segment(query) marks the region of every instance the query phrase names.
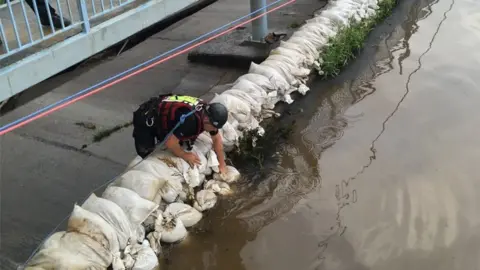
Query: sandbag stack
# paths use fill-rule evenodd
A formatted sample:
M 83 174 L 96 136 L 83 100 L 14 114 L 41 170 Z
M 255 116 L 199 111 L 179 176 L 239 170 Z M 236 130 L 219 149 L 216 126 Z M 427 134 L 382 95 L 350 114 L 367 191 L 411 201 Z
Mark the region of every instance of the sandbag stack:
M 192 151 L 200 157 L 201 164 L 192 168 L 182 159 L 162 150 L 157 150 L 144 160 L 137 156 L 127 167 L 126 171 L 105 189 L 101 197 L 93 194 L 80 206 L 75 205 L 66 230 L 50 236 L 28 264 L 25 269 L 105 269 L 110 266 L 114 269 L 127 269 L 150 270 L 158 266 L 157 255 L 161 253 L 161 243 L 177 243 L 188 237 L 188 229 L 201 220 L 204 212 L 214 207 L 217 202 L 217 196 L 224 196 L 233 193 L 229 186 L 240 178 L 240 173 L 233 167 L 229 166 L 227 175 L 219 175 L 217 156 L 212 149 L 212 141 L 208 133 L 199 136 Z M 378 0 L 331 0 L 328 5 L 302 26 L 287 40 L 280 42 L 280 46 L 273 50 L 268 58 L 260 64 L 251 63 L 249 72 L 236 80 L 229 90 L 215 96 L 211 102 L 219 102 L 225 105 L 229 111 L 228 121 L 220 133 L 224 140 L 224 148 L 226 152 L 231 151 L 246 131 L 256 129 L 261 137 L 265 131 L 259 126 L 261 121 L 276 114 L 273 110 L 278 102 L 293 103 L 291 93 L 298 92 L 304 95 L 309 91 L 306 83 L 310 74 L 314 70 L 321 74 L 322 52 L 328 45 L 329 39 L 335 36 L 340 28 L 349 24 L 351 20 L 356 22 L 374 15 L 378 7 Z

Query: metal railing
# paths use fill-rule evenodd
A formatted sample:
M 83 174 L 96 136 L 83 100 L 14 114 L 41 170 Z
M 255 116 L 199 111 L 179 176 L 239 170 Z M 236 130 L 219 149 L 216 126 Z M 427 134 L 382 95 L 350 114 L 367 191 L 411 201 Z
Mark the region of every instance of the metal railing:
M 6 3 L 0 7 L 0 35 L 2 51 L 0 51 L 0 60 L 14 54 L 38 44 L 55 36 L 60 37 L 66 35 L 59 35 L 81 25 L 84 33 L 90 32 L 90 21 L 111 12 L 135 1 L 136 0 L 15 0 L 17 1 L 6 0 Z

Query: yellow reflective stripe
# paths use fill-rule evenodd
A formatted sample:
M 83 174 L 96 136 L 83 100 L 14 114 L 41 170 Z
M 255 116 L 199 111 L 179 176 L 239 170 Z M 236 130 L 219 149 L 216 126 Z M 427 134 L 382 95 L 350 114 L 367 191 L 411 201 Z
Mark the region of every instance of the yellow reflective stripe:
M 194 97 L 188 96 L 171 96 L 167 98 L 166 97 L 165 101 L 176 102 L 184 102 L 190 104 L 194 106 L 198 104 L 199 100 L 199 99 Z

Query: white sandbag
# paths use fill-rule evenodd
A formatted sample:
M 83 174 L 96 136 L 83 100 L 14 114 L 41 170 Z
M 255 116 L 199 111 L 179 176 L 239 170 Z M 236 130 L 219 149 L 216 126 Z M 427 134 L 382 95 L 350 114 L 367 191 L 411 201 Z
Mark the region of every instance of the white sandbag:
M 265 98 L 267 94 L 267 90 L 263 88 L 259 85 L 245 78 L 240 78 L 242 79 L 237 79 L 235 83 L 231 88 L 232 89 L 238 89 L 243 91 L 255 98 Z M 267 79 L 266 76 L 265 79 Z
M 185 183 L 182 183 L 182 189 L 179 193 L 179 195 L 175 202 L 179 202 L 183 203 L 188 202 L 194 200 L 195 196 L 194 188 Z
M 213 143 L 211 136 L 206 132 L 205 131 L 201 133 L 197 138 L 194 145 L 196 149 L 204 155 L 205 155 L 212 149 Z
M 116 233 L 112 226 L 111 226 L 100 216 L 96 214 L 86 210 L 76 204 L 75 203 L 73 211 L 68 221 L 67 228 L 67 232 L 76 232 L 84 234 L 90 237 L 99 243 L 105 248 L 111 252 L 115 255 L 120 249 L 118 238 Z
M 137 237 L 135 234 L 135 230 L 125 212 L 115 203 L 105 199 L 97 197 L 93 192 L 86 201 L 82 204 L 82 208 L 90 212 L 94 213 L 98 215 L 106 221 L 115 231 L 118 239 L 119 245 L 121 250 L 125 249 L 130 240 L 132 243 L 137 241 Z
M 218 194 L 223 195 L 228 195 L 232 194 L 232 191 L 227 183 L 220 181 L 214 180 L 210 180 L 206 182 L 205 187 L 206 190 L 210 190 Z
M 182 192 L 183 188 L 182 183 L 175 179 L 168 179 L 160 189 L 161 195 L 162 193 L 162 198 L 165 202 L 170 203 L 174 202 L 177 198 L 178 197 L 180 192 Z
M 151 247 L 155 254 L 157 254 L 157 255 L 161 253 L 161 232 L 159 231 L 154 231 L 150 233 L 149 233 L 146 238 L 149 242 L 150 247 Z
M 219 172 L 219 163 L 218 158 L 214 150 L 210 150 L 207 154 L 208 166 L 215 172 Z
M 268 77 L 264 76 L 265 75 L 251 73 L 247 73 L 239 77 L 234 83 L 235 84 L 239 83 L 241 80 L 245 80 L 249 81 L 265 90 L 267 93 L 272 91 L 276 91 L 276 89 Z
M 182 221 L 183 225 L 187 228 L 193 226 L 198 223 L 201 219 L 202 217 L 202 213 L 195 209 L 191 206 L 183 203 L 173 203 L 168 206 L 163 214 L 164 218 L 166 218 L 170 216 L 176 218 L 177 218 Z
M 173 179 L 180 182 L 184 182 L 187 175 L 188 170 L 191 169 L 190 165 L 183 159 L 174 155 L 173 153 L 167 150 L 158 149 L 153 151 L 150 155 L 145 161 L 152 161 L 154 165 L 153 166 L 155 170 L 160 174 L 158 175 L 167 173 L 169 175 L 162 179 L 168 180 Z
M 158 259 L 155 253 L 149 245 L 149 242 L 146 240 L 144 240 L 141 246 L 141 247 L 136 254 L 135 264 L 134 265 L 132 269 L 133 270 L 151 270 L 158 266 Z
M 309 67 L 312 66 L 315 60 L 307 57 L 303 54 L 297 51 L 288 48 L 282 47 L 279 46 L 271 51 L 271 55 L 284 55 L 290 58 L 294 58 L 299 60 L 296 60 L 301 63 L 302 67 L 303 66 Z
M 214 192 L 210 190 L 200 190 L 196 195 L 196 200 L 194 203 L 194 208 L 201 212 L 209 209 L 213 208 L 217 201 L 217 198 Z
M 313 25 L 307 25 L 306 27 L 302 28 L 302 30 L 295 32 L 289 40 L 290 41 L 294 43 L 301 44 L 300 41 L 303 40 L 307 40 L 316 48 L 317 52 L 320 52 L 328 43 L 328 37 L 326 37 L 323 33 L 320 28 L 312 26 Z
M 211 103 L 215 103 L 217 102 L 222 104 L 227 107 L 227 108 L 229 112 L 229 118 L 231 117 L 230 116 L 236 119 L 239 123 L 243 123 L 244 122 L 249 118 L 251 114 L 251 110 L 250 107 L 247 102 L 244 101 L 237 97 L 229 95 L 217 94 L 214 95 L 216 96 L 212 99 Z
M 149 215 L 158 208 L 158 205 L 152 202 L 142 198 L 139 195 L 132 191 L 123 187 L 109 186 L 102 195 L 102 197 L 115 203 L 125 212 L 131 223 L 135 228 L 143 222 L 144 222 Z
M 163 185 L 166 179 L 159 178 L 150 173 L 133 169 L 126 172 L 122 175 L 116 180 L 114 185 L 122 187 L 129 189 L 133 191 L 143 198 L 158 204 L 161 201 L 157 201 L 162 198 L 157 195 L 160 189 Z
M 280 48 L 289 49 L 303 55 L 307 58 L 308 63 L 313 63 L 316 59 L 319 56 L 317 51 L 316 48 L 311 48 L 307 46 L 302 45 L 293 43 L 286 41 L 280 41 L 279 49 Z
M 245 132 L 246 131 L 253 130 L 261 128 L 260 127 L 258 120 L 252 115 L 248 120 L 238 125 L 238 130 Z
M 211 174 L 211 171 L 209 167 L 208 166 L 208 162 L 206 156 L 206 154 L 208 151 L 204 153 L 199 148 L 196 140 L 195 144 L 194 144 L 191 152 L 196 153 L 200 160 L 200 165 L 196 165 L 198 166 L 198 172 L 201 174 L 207 174 L 207 175 Z
M 151 156 L 153 154 L 150 154 L 150 156 L 143 160 L 140 164 L 135 167 L 135 170 L 140 171 L 147 173 L 149 173 L 155 177 L 159 179 L 164 179 L 166 180 L 171 178 L 172 176 L 176 171 L 163 162 L 162 162 L 156 158 Z
M 128 165 L 126 169 L 126 171 L 127 171 L 134 167 L 138 164 L 143 160 L 138 154 Z
M 236 131 L 231 124 L 227 122 L 224 125 L 220 130 L 221 136 L 222 134 L 224 150 L 227 152 L 231 151 L 237 145 L 239 138 L 239 136 Z M 217 166 L 219 165 L 214 165 Z
M 290 67 L 292 67 L 291 72 L 292 70 L 292 75 L 301 78 L 309 75 L 311 72 L 310 68 L 303 67 L 301 64 L 297 62 L 297 60 L 292 58 L 287 55 L 275 54 L 271 55 L 266 59 L 272 60 L 275 60 L 283 62 Z
M 256 100 L 247 93 L 243 91 L 236 89 L 231 89 L 222 93 L 222 95 L 231 95 L 236 97 L 247 103 L 249 106 L 252 114 L 256 116 L 259 116 L 261 112 L 262 108 L 262 103 Z
M 49 237 L 40 250 L 27 264 L 25 269 L 69 269 L 73 270 L 90 269 L 101 270 L 106 269 L 112 264 L 113 258 L 112 253 L 95 240 L 84 234 L 76 232 L 65 232 L 58 232 Z
M 188 234 L 186 229 L 181 220 L 170 215 L 165 216 L 167 217 L 160 217 L 157 219 L 155 232 L 156 231 L 161 233 L 161 241 L 168 243 L 175 243 L 180 241 L 184 239 Z
M 295 86 L 299 84 L 299 82 L 295 76 L 293 74 L 293 70 L 298 68 L 295 66 L 291 66 L 287 63 L 283 61 L 275 60 L 271 58 L 267 58 L 267 59 L 260 64 L 260 65 L 269 67 L 275 70 L 286 79 L 286 80 L 291 86 Z
M 291 87 L 291 86 L 287 81 L 285 77 L 284 77 L 274 69 L 270 67 L 258 65 L 256 63 L 252 62 L 249 69 L 249 73 L 259 74 L 264 76 L 268 78 L 275 87 L 276 90 L 278 91 L 283 95 L 285 91 L 288 91 Z
M 231 166 L 226 166 L 227 172 L 223 174 L 215 173 L 214 176 L 214 180 L 225 181 L 223 182 L 232 183 L 238 181 L 240 178 L 240 173 L 235 167 Z

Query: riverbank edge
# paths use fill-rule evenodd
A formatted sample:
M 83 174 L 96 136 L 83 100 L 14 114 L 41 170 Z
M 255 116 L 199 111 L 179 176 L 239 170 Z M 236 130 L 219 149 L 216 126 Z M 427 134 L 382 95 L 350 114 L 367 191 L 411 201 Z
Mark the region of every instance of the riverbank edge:
M 309 85 L 320 76 L 323 79 L 330 79 L 338 76 L 360 53 L 363 48 L 368 37 L 375 27 L 389 17 L 399 2 L 398 0 L 383 0 L 378 3 L 379 8 L 374 16 L 364 19 L 359 22 L 355 22 L 350 18 L 350 25 L 340 27 L 336 36 L 329 39 L 329 44 L 324 51 L 320 52 L 318 56 L 320 60 L 321 64 L 311 68 L 312 73 L 308 77 L 306 85 Z M 261 124 L 262 130 L 265 130 L 265 135 L 259 136 L 259 129 L 249 130 L 242 134 L 236 147 L 228 154 L 233 164 L 237 164 L 256 163 L 261 168 L 265 154 L 265 150 L 269 150 L 281 140 L 287 139 L 294 127 L 286 127 L 283 125 L 276 125 L 274 118 L 264 120 Z M 275 109 L 280 116 L 287 108 L 289 104 L 282 106 L 277 103 Z M 295 98 L 301 98 L 301 94 L 297 93 Z
M 273 127 L 276 125 L 272 124 L 276 118 L 267 118 L 265 119 L 261 119 L 259 122 L 265 131 L 265 135 L 264 133 L 263 136 L 259 136 L 258 133 L 259 128 L 255 129 L 251 129 L 246 131 L 239 134 L 239 138 L 240 146 L 242 141 L 245 142 L 251 141 L 252 143 L 256 141 L 256 145 L 261 145 L 263 140 L 269 140 L 271 144 L 271 137 L 273 133 L 273 135 L 286 134 L 272 128 L 266 128 L 269 127 Z M 316 75 L 313 71 L 317 70 L 321 70 L 321 64 L 318 69 L 312 65 L 308 77 L 303 85 L 309 84 L 312 80 L 318 76 L 318 71 Z M 331 44 L 329 44 L 325 50 L 325 52 L 328 52 L 328 48 L 334 47 L 335 38 L 330 39 Z M 243 143 L 244 147 L 248 147 L 245 145 L 252 145 L 252 149 L 258 149 L 258 147 L 254 147 L 253 144 L 247 144 Z M 322 58 L 326 53 L 320 53 L 317 60 Z M 385 0 L 379 2 L 381 3 L 387 1 L 394 1 L 396 5 L 397 1 L 395 0 Z M 355 29 L 353 24 L 351 27 L 343 28 L 346 29 Z M 380 23 L 383 19 L 378 19 L 380 20 L 376 20 L 376 23 Z M 366 38 L 372 29 L 369 29 L 367 35 L 365 35 L 365 39 Z M 342 30 L 338 30 L 338 34 L 342 34 Z M 327 10 L 329 6 L 328 5 L 322 10 Z M 278 110 L 276 103 L 275 109 Z M 369 18 L 365 20 L 373 19 L 374 18 Z M 244 154 L 247 156 L 252 154 Z M 393 10 L 393 6 L 390 11 Z M 232 152 L 231 150 L 226 152 Z M 300 88 L 298 86 L 297 90 Z M 379 8 L 380 14 L 381 12 Z

